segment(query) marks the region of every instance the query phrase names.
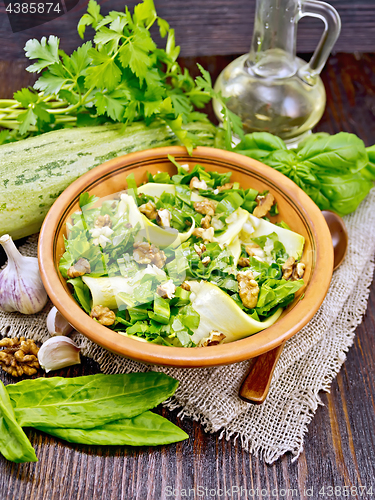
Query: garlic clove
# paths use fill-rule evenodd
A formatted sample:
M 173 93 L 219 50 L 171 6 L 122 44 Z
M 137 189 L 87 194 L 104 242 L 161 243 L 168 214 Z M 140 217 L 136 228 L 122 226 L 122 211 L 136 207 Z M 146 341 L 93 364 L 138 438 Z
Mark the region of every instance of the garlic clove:
M 9 235 L 3 235 L 0 239 L 0 243 L 3 247 L 7 255 L 8 259 L 7 265 L 0 273 L 0 310 L 7 312 L 13 312 L 17 311 L 23 314 L 33 314 L 41 311 L 47 302 L 48 297 L 43 285 L 39 272 L 38 259 L 34 257 L 27 257 L 20 254 L 12 239 Z
M 70 334 L 73 328 L 70 324 L 58 310 L 56 307 L 52 307 L 47 317 L 47 329 L 51 336 L 60 335 L 65 336 Z
M 69 338 L 64 336 L 55 336 L 43 343 L 38 353 L 38 360 L 40 365 L 47 373 L 53 370 L 59 369 L 76 364 L 80 364 L 80 350 L 82 349 Z

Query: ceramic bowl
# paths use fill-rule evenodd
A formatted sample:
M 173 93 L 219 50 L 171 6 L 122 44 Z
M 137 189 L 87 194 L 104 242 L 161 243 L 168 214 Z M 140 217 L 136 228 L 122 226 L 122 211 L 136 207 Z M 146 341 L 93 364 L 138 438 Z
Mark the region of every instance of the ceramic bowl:
M 333 265 L 333 249 L 330 233 L 321 211 L 299 187 L 284 175 L 257 161 L 238 154 L 212 148 L 198 147 L 190 157 L 183 147 L 176 146 L 142 151 L 113 159 L 93 169 L 72 183 L 58 198 L 48 213 L 40 233 L 38 253 L 41 276 L 49 297 L 60 312 L 79 332 L 106 349 L 120 355 L 149 364 L 180 367 L 203 367 L 223 365 L 242 361 L 257 356 L 274 348 L 297 333 L 313 316 L 321 304 L 326 294 L 331 280 Z M 275 196 L 280 214 L 272 218 L 273 222 L 284 220 L 295 232 L 304 235 L 305 245 L 302 260 L 306 266 L 304 278 L 305 285 L 296 295 L 295 299 L 283 313 L 279 320 L 271 327 L 247 338 L 231 343 L 203 348 L 183 348 L 163 346 L 139 341 L 123 336 L 103 326 L 92 319 L 80 308 L 73 298 L 69 287 L 59 272 L 58 263 L 64 251 L 63 236 L 66 230 L 66 222 L 74 211 L 79 209 L 78 201 L 81 193 L 86 191 L 102 198 L 126 188 L 126 177 L 133 172 L 138 185 L 146 180 L 146 172 L 168 171 L 171 175 L 175 173 L 175 168 L 166 158 L 170 153 L 181 163 L 188 163 L 192 168 L 197 162 L 209 170 L 221 172 L 232 171 L 232 181 L 238 181 L 244 189 L 251 187 L 259 191 L 268 190 Z

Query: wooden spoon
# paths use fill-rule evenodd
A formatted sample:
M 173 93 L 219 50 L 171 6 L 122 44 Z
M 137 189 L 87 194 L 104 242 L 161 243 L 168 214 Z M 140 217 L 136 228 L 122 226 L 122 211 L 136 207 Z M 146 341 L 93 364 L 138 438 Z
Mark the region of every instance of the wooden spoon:
M 254 404 L 262 404 L 267 397 L 274 370 L 284 347 L 285 341 L 281 345 L 255 358 L 239 390 L 239 396 L 243 401 Z M 348 245 L 348 234 L 343 220 L 336 214 L 330 211 L 322 211 L 328 226 L 331 234 L 334 252 L 334 271 L 340 266 L 346 254 Z

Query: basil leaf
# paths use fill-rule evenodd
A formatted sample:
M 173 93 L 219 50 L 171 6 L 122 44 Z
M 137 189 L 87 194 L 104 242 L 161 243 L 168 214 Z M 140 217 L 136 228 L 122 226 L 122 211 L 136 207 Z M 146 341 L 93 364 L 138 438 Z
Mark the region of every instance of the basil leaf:
M 265 132 L 254 132 L 254 133 L 245 135 L 241 142 L 234 148 L 234 151 L 239 152 L 242 150 L 263 151 L 267 151 L 269 152 L 279 150 L 287 150 L 286 145 L 282 139 L 269 133 Z
M 101 426 L 89 429 L 64 428 L 66 429 L 39 426 L 37 429 L 65 440 L 72 443 L 78 443 L 92 445 L 120 445 L 143 446 L 151 446 L 164 445 L 188 439 L 189 436 L 181 429 L 160 415 L 148 411 L 130 419 L 123 419 L 111 422 Z
M 330 176 L 326 175 L 320 178 L 322 193 L 330 200 L 331 208 L 340 215 L 345 215 L 354 211 L 362 200 L 366 197 L 373 185 L 371 181 L 364 179 L 360 173 L 350 174 L 338 176 Z
M 356 135 L 342 132 L 331 136 L 319 138 L 313 141 L 308 141 L 302 149 L 297 154 L 298 160 L 306 165 L 313 171 L 322 174 L 340 174 L 353 173 L 357 172 L 366 166 L 368 162 L 368 158 L 364 143 Z
M 321 210 L 327 210 L 331 208 L 332 208 L 330 202 L 319 189 L 313 186 L 310 186 L 306 184 L 304 188 L 303 189 L 310 197 L 316 204 Z
M 7 390 L 13 404 L 17 420 L 21 426 L 43 426 L 67 428 L 73 428 L 78 425 L 83 429 L 99 426 L 111 421 L 126 418 L 130 418 L 156 406 L 174 393 L 178 385 L 178 381 L 164 374 L 152 372 L 110 375 L 99 374 L 73 378 L 65 378 L 59 377 L 25 380 L 13 385 L 8 385 Z
M 299 163 L 297 156 L 293 151 L 287 151 L 281 150 L 270 154 L 264 161 L 268 165 L 274 168 L 293 180 L 298 185 L 299 185 L 302 189 L 305 183 L 316 185 L 319 185 L 316 177 L 306 165 L 302 163 Z
M 14 411 L 7 391 L 3 383 L 0 380 L 0 452 L 6 459 L 17 463 L 32 462 L 37 462 L 38 460 L 35 454 L 35 451 L 26 435 L 19 424 L 17 423 Z
M 299 143 L 296 149 L 296 151 L 299 151 L 307 145 L 311 145 L 309 144 L 321 138 L 326 138 L 330 136 L 330 134 L 325 132 L 319 132 L 317 133 L 313 133 L 311 134 Z
M 367 166 L 363 169 L 360 172 L 362 176 L 369 180 L 375 181 L 375 145 L 372 146 L 366 149 L 368 156 L 369 162 Z

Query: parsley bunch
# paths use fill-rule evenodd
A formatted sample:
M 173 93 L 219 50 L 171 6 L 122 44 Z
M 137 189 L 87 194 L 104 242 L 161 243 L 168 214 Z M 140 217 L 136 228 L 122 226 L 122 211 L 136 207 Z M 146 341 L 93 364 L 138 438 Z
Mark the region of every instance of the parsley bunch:
M 208 118 L 194 109 L 201 108 L 213 97 L 219 98 L 225 109 L 224 113 L 227 136 L 231 138 L 231 131 L 239 128 L 238 117 L 225 108 L 224 100 L 212 88 L 210 74 L 201 68 L 202 76 L 194 80 L 186 69 L 182 70 L 177 61 L 180 49 L 175 43 L 174 31 L 165 20 L 157 16 L 153 0 L 144 0 L 135 7 L 132 15 L 126 6 L 124 12 L 111 11 L 105 18 L 100 13 L 100 7 L 95 0 L 90 0 L 87 12 L 78 23 L 78 32 L 82 39 L 89 25 L 96 31 L 92 41 L 85 42 L 69 56 L 59 48 L 59 39 L 52 35 L 39 41 L 35 39 L 29 40 L 25 46 L 26 57 L 35 62 L 26 69 L 30 72 L 42 74 L 32 88 L 24 88 L 14 94 L 14 100 L 0 100 L 0 127 L 14 130 L 0 132 L 0 143 L 21 139 L 27 136 L 63 127 L 96 124 L 113 121 L 128 124 L 136 120 L 144 120 L 147 124 L 157 118 L 166 122 L 184 145 L 190 150 L 194 147 L 193 139 L 181 125 L 185 123 Z M 150 28 L 157 23 L 161 37 L 166 39 L 166 49 L 158 49 L 150 34 Z

